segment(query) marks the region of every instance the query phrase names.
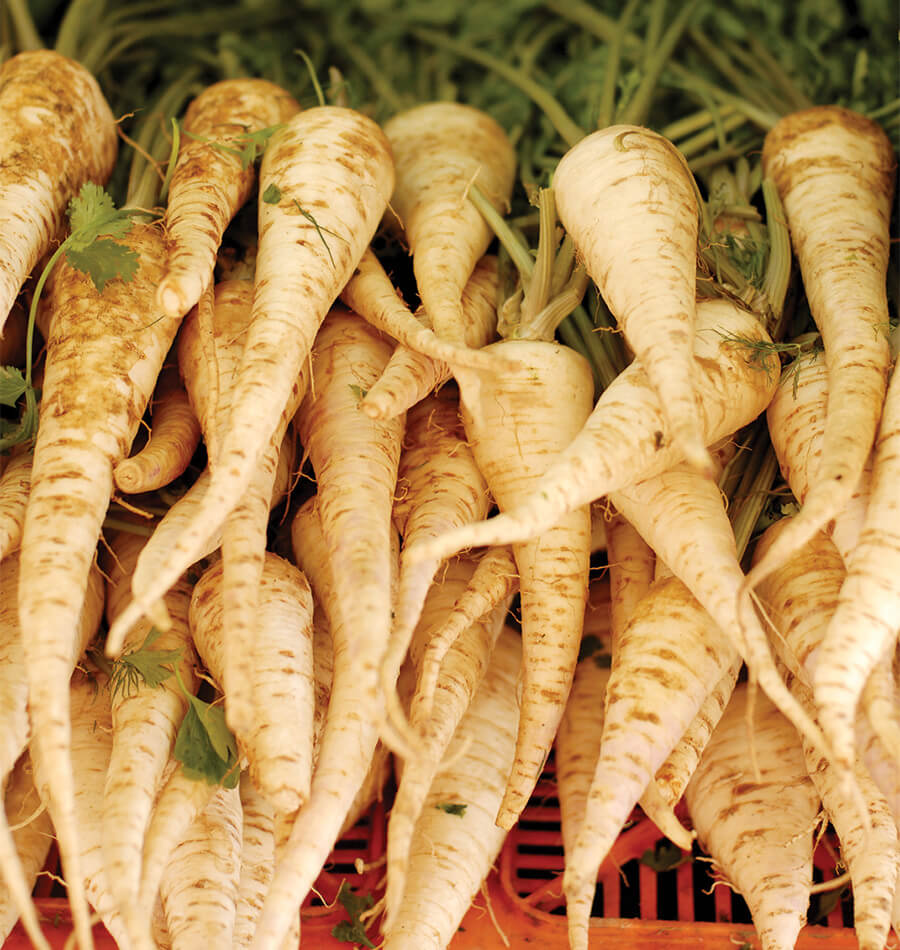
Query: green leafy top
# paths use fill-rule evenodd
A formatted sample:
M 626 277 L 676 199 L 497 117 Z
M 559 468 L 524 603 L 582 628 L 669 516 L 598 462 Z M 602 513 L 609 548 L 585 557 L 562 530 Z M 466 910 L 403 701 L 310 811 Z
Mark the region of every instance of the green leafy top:
M 370 895 L 357 895 L 343 880 L 336 898 L 347 912 L 349 920 L 339 922 L 331 931 L 332 936 L 339 941 L 362 945 L 373 950 L 375 946 L 367 937 L 365 927 L 360 919 L 361 914 L 374 905 L 374 898 Z
M 464 816 L 468 805 L 464 803 L 458 803 L 442 802 L 435 805 L 436 808 L 448 814 L 460 817 Z
M 654 848 L 645 850 L 639 861 L 658 873 L 674 869 L 686 863 L 690 863 L 692 859 L 690 853 L 684 852 L 675 844 L 666 840 L 658 841 Z
M 582 639 L 578 657 L 578 663 L 587 658 L 591 658 L 598 667 L 605 668 L 610 668 L 611 664 L 611 656 L 608 648 L 600 638 L 593 634 L 589 634 Z
M 68 205 L 67 212 L 72 233 L 66 242 L 69 247 L 84 251 L 93 241 L 102 236 L 121 237 L 128 233 L 131 227 L 131 216 L 134 212 L 129 209 L 116 209 L 114 201 L 101 186 L 88 182 L 81 187 L 79 194 L 72 198 Z
M 826 919 L 841 903 L 845 895 L 850 891 L 847 887 L 812 895 L 813 903 L 810 908 L 809 919 L 809 924 L 816 924 Z
M 85 182 L 78 195 L 70 201 L 67 211 L 72 231 L 62 246 L 68 263 L 91 278 L 98 292 L 102 293 L 108 281 L 119 278 L 129 282 L 138 269 L 139 257 L 135 251 L 111 239 L 126 235 L 132 228 L 134 209 L 117 209 L 112 199 L 101 186 Z
M 229 789 L 236 787 L 240 776 L 238 753 L 236 742 L 225 721 L 223 706 L 205 702 L 186 690 L 176 668 L 175 675 L 182 692 L 189 704 L 175 741 L 174 754 L 187 777 L 210 784 L 220 784 Z
M 194 140 L 202 142 L 220 151 L 237 156 L 240 161 L 242 170 L 246 170 L 262 156 L 272 136 L 284 127 L 283 123 L 254 131 L 244 130 L 238 137 L 233 145 L 227 145 L 209 138 L 197 135 L 182 128 L 182 133 Z
M 174 666 L 183 656 L 183 648 L 168 650 L 153 650 L 152 647 L 161 634 L 155 627 L 150 630 L 139 648 L 123 654 L 113 662 L 110 673 L 110 687 L 113 697 L 120 692 L 126 697 L 133 695 L 143 685 L 153 688 L 158 687 L 174 674 Z
M 13 407 L 25 391 L 26 387 L 25 379 L 20 369 L 12 366 L 0 367 L 0 405 Z
M 25 404 L 18 424 L 11 425 L 0 419 L 0 452 L 5 452 L 16 445 L 30 441 L 36 434 L 38 422 L 37 394 L 32 384 L 34 326 L 40 297 L 49 275 L 59 258 L 64 255 L 71 266 L 89 276 L 100 294 L 108 281 L 118 278 L 127 282 L 133 278 L 139 263 L 138 253 L 112 239 L 127 234 L 132 225 L 133 209 L 117 209 L 112 199 L 101 186 L 89 182 L 83 184 L 77 196 L 72 198 L 67 209 L 71 232 L 51 256 L 37 280 L 30 307 L 26 335 L 26 367 L 24 377 L 15 367 L 0 367 L 0 405 L 13 405 L 24 394 Z
M 282 195 L 280 188 L 274 183 L 270 183 L 266 188 L 261 196 L 261 200 L 265 203 L 270 204 L 277 204 L 280 202 Z
M 221 784 L 228 789 L 236 787 L 240 775 L 238 751 L 236 742 L 225 721 L 224 710 L 220 704 L 209 703 L 192 694 L 185 688 L 177 666 L 183 655 L 183 648 L 168 650 L 153 650 L 152 646 L 161 634 L 153 627 L 139 648 L 123 655 L 110 663 L 100 650 L 91 651 L 91 657 L 99 668 L 107 673 L 113 697 L 120 691 L 126 696 L 130 696 L 143 685 L 157 689 L 174 675 L 179 689 L 189 704 L 177 734 L 174 749 L 174 757 L 180 762 L 187 777 L 210 784 Z

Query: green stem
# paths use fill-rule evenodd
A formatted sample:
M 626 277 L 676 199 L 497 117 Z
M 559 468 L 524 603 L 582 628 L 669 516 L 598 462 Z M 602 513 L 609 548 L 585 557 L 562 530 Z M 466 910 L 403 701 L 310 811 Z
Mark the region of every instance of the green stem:
M 592 359 L 590 352 L 571 315 L 569 315 L 562 321 L 557 329 L 559 339 L 566 345 L 576 351 L 586 359 L 591 367 L 592 374 L 594 378 L 595 393 L 599 393 L 602 388 L 600 375 L 595 364 Z
M 727 61 L 743 66 L 761 85 L 755 87 L 760 102 L 775 110 L 784 110 L 784 99 L 789 98 L 783 90 L 778 90 L 771 85 L 772 77 L 756 57 L 743 47 L 731 40 L 725 39 L 721 44 Z
M 510 225 L 522 230 L 528 230 L 539 226 L 540 218 L 539 212 L 529 212 L 509 219 Z
M 604 74 L 604 80 L 598 112 L 597 126 L 602 129 L 613 124 L 615 112 L 615 100 L 623 43 L 627 30 L 636 8 L 638 0 L 629 0 L 618 22 L 615 38 L 609 43 L 607 63 Z
M 401 111 L 404 107 L 404 102 L 393 87 L 388 76 L 361 46 L 348 38 L 342 41 L 342 47 L 343 51 L 351 62 L 356 65 L 370 83 L 374 94 L 373 98 L 392 113 Z
M 528 323 L 521 322 L 517 338 L 535 340 L 552 340 L 560 323 L 581 303 L 590 280 L 582 268 L 577 268 L 566 289 L 554 296 L 540 312 Z
M 688 0 L 681 8 L 654 51 L 653 58 L 633 98 L 620 119 L 625 124 L 641 125 L 645 123 L 650 110 L 653 94 L 661 74 L 683 35 L 701 0 Z
M 616 377 L 620 371 L 611 358 L 610 352 L 602 339 L 612 331 L 597 328 L 581 304 L 572 311 L 571 317 L 584 342 L 588 357 L 594 369 L 597 382 L 596 392 L 600 394 Z
M 748 36 L 751 51 L 761 65 L 764 73 L 773 79 L 782 91 L 794 110 L 806 109 L 813 105 L 812 101 L 798 89 L 793 81 L 781 65 L 752 32 Z
M 757 223 L 761 221 L 759 211 L 751 205 L 743 204 L 725 204 L 721 208 L 719 213 L 725 217 L 737 219 L 744 221 L 748 226 L 753 223 Z
M 615 41 L 619 25 L 617 21 L 595 9 L 592 5 L 584 0 L 544 0 L 544 6 L 573 23 L 582 27 L 604 42 L 610 43 Z M 639 56 L 643 45 L 641 40 L 633 34 L 627 34 L 623 39 L 623 47 L 626 53 L 635 56 Z
M 45 49 L 45 45 L 38 31 L 31 14 L 27 0 L 6 0 L 6 6 L 13 23 L 18 50 L 25 51 Z
M 171 153 L 171 145 L 167 132 L 167 120 L 178 113 L 185 101 L 189 98 L 201 72 L 196 66 L 180 74 L 177 80 L 166 88 L 142 118 L 133 138 L 138 147 L 132 160 L 127 189 L 126 203 L 129 207 L 142 208 L 152 208 L 158 199 L 164 182 L 156 164 L 140 152 L 145 152 L 153 159 L 162 160 L 166 153 Z
M 195 695 L 187 690 L 181 678 L 177 663 L 174 667 L 175 678 L 180 691 L 189 704 L 195 697 Z
M 758 136 L 746 136 L 740 140 L 722 148 L 706 152 L 695 158 L 690 158 L 688 162 L 689 167 L 695 174 L 722 162 L 738 158 L 745 154 L 748 149 L 758 144 Z
M 663 31 L 663 25 L 665 20 L 666 0 L 652 0 L 644 42 L 643 69 L 648 70 L 653 68 L 654 59 Z
M 744 303 L 750 305 L 754 299 L 758 297 L 758 292 L 749 283 L 741 271 L 731 261 L 727 255 L 718 247 L 711 245 L 700 249 L 699 254 L 717 283 L 728 286 Z
M 217 73 L 223 79 L 238 79 L 243 77 L 246 71 L 237 52 L 226 44 L 219 43 L 216 51 L 215 58 Z
M 472 184 L 469 190 L 469 199 L 476 207 L 485 219 L 503 246 L 522 277 L 523 283 L 530 278 L 534 268 L 534 261 L 528 249 L 477 186 Z
M 769 111 L 740 96 L 725 91 L 717 84 L 704 78 L 675 61 L 670 61 L 668 67 L 673 76 L 678 79 L 684 88 L 723 104 L 729 104 L 742 113 L 763 130 L 768 131 L 781 117 L 782 113 Z
M 515 47 L 518 51 L 518 68 L 525 74 L 529 73 L 534 66 L 542 52 L 558 37 L 568 32 L 568 25 L 559 19 L 549 22 L 535 32 L 532 38 L 527 42 Z
M 38 306 L 43 289 L 54 266 L 65 251 L 66 244 L 64 241 L 53 253 L 41 273 L 37 281 L 33 293 L 29 313 L 26 335 L 26 351 L 25 355 L 26 367 L 25 381 L 28 388 L 32 386 L 33 340 Z
M 563 139 L 569 148 L 586 136 L 584 130 L 574 122 L 559 102 L 543 87 L 518 69 L 492 55 L 436 31 L 424 28 L 415 28 L 412 32 L 414 36 L 440 48 L 451 51 L 464 58 L 471 60 L 503 77 L 531 98 L 534 103 L 540 108 Z
M 164 203 L 167 202 L 169 188 L 180 148 L 181 128 L 177 120 L 173 117 L 171 120 L 171 144 L 164 178 L 159 190 L 159 200 Z
M 529 339 L 543 339 L 534 335 L 533 321 L 547 305 L 552 280 L 555 243 L 553 236 L 556 222 L 555 200 L 552 188 L 541 188 L 538 195 L 540 219 L 537 251 L 531 276 L 525 285 L 525 291 L 521 306 L 519 326 L 516 333 L 517 337 Z
M 575 264 L 576 250 L 571 236 L 566 233 L 553 263 L 553 268 L 551 276 L 550 294 L 551 298 L 562 292 L 569 280 Z
M 889 116 L 896 119 L 898 110 L 900 110 L 900 98 L 895 98 L 884 105 L 867 113 L 867 117 L 873 120 L 877 120 L 883 116 Z
M 301 49 L 294 50 L 303 60 L 306 66 L 316 97 L 317 102 L 319 106 L 325 106 L 325 97 L 321 86 L 319 82 L 313 62 L 307 53 Z
M 613 364 L 608 353 L 598 338 L 594 325 L 580 304 L 558 326 L 562 339 L 587 358 L 592 367 L 598 394 L 618 374 L 618 370 Z M 536 265 L 528 248 L 476 186 L 471 185 L 468 197 L 484 217 L 519 272 L 522 283 L 526 284 L 531 278 Z M 581 339 L 581 345 L 574 345 L 577 338 Z
M 744 114 L 762 129 L 767 130 L 773 126 L 781 116 L 760 108 L 738 96 L 728 93 L 715 83 L 705 79 L 670 58 L 666 64 L 668 69 L 681 83 L 684 88 L 690 89 L 716 102 L 728 105 Z M 584 0 L 544 0 L 544 5 L 576 25 L 580 26 L 604 42 L 614 42 L 618 25 L 616 21 L 596 10 Z M 642 41 L 633 34 L 627 34 L 622 41 L 625 54 L 638 59 L 642 49 Z
M 81 59 L 82 63 L 96 75 L 101 72 L 131 46 L 170 36 L 199 38 L 218 34 L 222 29 L 223 12 L 217 9 L 197 13 L 169 15 L 150 20 L 136 19 L 114 24 L 97 35 Z M 285 16 L 284 10 L 278 6 L 265 5 L 251 10 L 233 8 L 228 11 L 229 29 L 238 31 L 272 24 Z
M 595 303 L 592 316 L 592 325 L 594 329 L 594 336 L 598 337 L 606 351 L 617 375 L 622 372 L 631 360 L 624 343 L 624 338 L 619 331 L 615 318 L 599 291 L 595 287 Z
M 116 43 L 112 42 L 114 31 L 107 29 L 101 31 L 93 37 L 90 44 L 81 55 L 80 60 L 84 66 L 96 75 L 111 62 L 115 61 L 119 55 L 129 48 L 134 43 L 130 37 L 126 37 Z
M 65 12 L 57 35 L 55 47 L 57 52 L 70 58 L 80 60 L 82 42 L 86 36 L 93 36 L 92 30 L 98 24 L 106 24 L 106 0 L 72 0 Z
M 87 654 L 96 667 L 111 680 L 114 672 L 114 662 L 108 658 L 103 654 L 102 648 L 94 646 L 88 649 Z
M 773 484 L 779 472 L 778 461 L 769 439 L 767 427 L 763 424 L 759 428 L 753 441 L 751 453 L 751 462 L 735 493 L 735 504 L 730 512 L 736 543 L 738 559 L 742 559 L 752 539 L 754 530 L 765 507 Z
M 724 105 L 717 109 L 704 109 L 683 118 L 677 120 L 662 128 L 659 133 L 671 141 L 675 141 L 703 130 L 713 124 L 717 124 L 734 113 L 735 109 L 730 105 Z
M 762 185 L 768 235 L 769 253 L 763 284 L 763 289 L 771 307 L 774 323 L 771 331 L 773 340 L 778 341 L 784 338 L 787 329 L 784 304 L 791 275 L 792 253 L 788 226 L 778 192 L 773 179 L 765 178 Z
M 737 68 L 732 61 L 731 57 L 715 44 L 700 30 L 696 28 L 690 28 L 689 34 L 692 41 L 699 49 L 701 53 L 725 78 L 729 80 L 736 91 L 745 99 L 761 108 L 768 109 L 778 109 L 779 105 L 776 99 L 773 103 L 773 99 L 756 83 L 750 81 L 743 71 Z
M 727 147 L 726 134 L 746 124 L 747 118 L 740 114 L 733 114 L 722 120 L 721 124 L 707 129 L 678 143 L 678 148 L 688 159 L 696 155 L 702 154 L 713 142 L 717 142 L 720 148 Z
M 726 249 L 722 246 L 713 217 L 713 210 L 708 202 L 703 201 L 698 193 L 698 206 L 700 210 L 700 232 L 701 238 L 698 248 L 698 254 L 717 283 L 730 285 L 731 290 L 747 304 L 752 306 L 757 300 L 759 292 L 750 282 L 738 266 L 733 262 Z M 719 181 L 724 181 L 729 191 L 733 191 L 734 179 L 730 172 L 724 170 L 718 178 Z M 716 214 L 721 210 L 716 206 Z
M 22 421 L 15 431 L 5 438 L 0 439 L 0 454 L 27 439 L 26 431 L 31 428 L 29 420 L 34 418 L 36 411 L 36 396 L 33 384 L 33 346 L 37 312 L 42 291 L 53 268 L 64 252 L 66 246 L 64 241 L 53 253 L 39 276 L 34 289 L 29 310 L 25 343 L 25 393 L 26 405 Z

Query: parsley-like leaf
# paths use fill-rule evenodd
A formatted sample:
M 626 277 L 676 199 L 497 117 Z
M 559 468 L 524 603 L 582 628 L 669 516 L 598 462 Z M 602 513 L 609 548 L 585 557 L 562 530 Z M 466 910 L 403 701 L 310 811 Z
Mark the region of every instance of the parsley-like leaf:
M 182 649 L 164 650 L 152 650 L 152 646 L 161 634 L 156 628 L 151 628 L 140 647 L 121 656 L 113 662 L 111 674 L 111 692 L 113 696 L 120 692 L 126 697 L 133 695 L 142 684 L 155 689 L 172 676 L 174 672 L 174 664 L 178 662 L 182 655 Z
M 85 250 L 98 238 L 103 236 L 120 237 L 128 233 L 132 225 L 131 216 L 133 212 L 129 209 L 116 209 L 114 202 L 101 186 L 91 183 L 85 183 L 77 196 L 73 197 L 68 205 L 67 212 L 72 233 L 67 240 L 69 247 L 78 250 Z
M 371 907 L 374 902 L 372 895 L 358 895 L 343 881 L 337 895 L 337 899 L 348 913 L 349 920 L 340 922 L 332 929 L 331 934 L 337 941 L 359 944 L 374 950 L 375 946 L 366 935 L 365 927 L 360 920 L 360 914 Z
M 578 658 L 578 662 L 590 657 L 599 668 L 611 668 L 611 657 L 602 640 L 595 635 L 589 634 L 583 638 L 580 647 Z
M 237 139 L 233 145 L 229 145 L 192 133 L 185 129 L 181 130 L 187 137 L 204 143 L 219 151 L 237 156 L 241 163 L 242 170 L 246 170 L 260 158 L 265 150 L 271 137 L 284 127 L 284 123 L 268 127 L 252 132 L 245 130 Z
M 684 852 L 676 845 L 666 840 L 660 840 L 653 849 L 646 849 L 640 859 L 640 862 L 657 872 L 664 872 L 675 868 L 692 860 L 690 854 Z
M 15 405 L 26 389 L 26 384 L 23 373 L 18 368 L 11 366 L 1 366 L 0 371 L 0 405 L 11 407 Z
M 119 278 L 127 282 L 131 280 L 137 269 L 139 261 L 137 253 L 124 245 L 106 238 L 99 238 L 87 249 L 83 251 L 70 248 L 66 250 L 66 259 L 71 266 L 89 276 L 93 282 L 98 292 L 102 293 L 108 281 Z
M 261 196 L 263 202 L 269 204 L 275 205 L 280 202 L 282 195 L 280 188 L 274 183 L 270 183 Z
M 809 912 L 809 924 L 816 924 L 825 919 L 839 906 L 845 894 L 846 888 L 842 889 L 837 889 L 813 895 L 813 902 Z
M 245 170 L 261 157 L 271 137 L 283 128 L 285 124 L 278 124 L 253 132 L 246 132 L 241 140 L 241 150 L 240 154 L 242 169 Z
M 362 400 L 367 394 L 367 390 L 366 390 L 359 386 L 354 384 L 350 384 L 349 388 L 357 400 Z
M 467 805 L 463 803 L 438 803 L 434 807 L 448 814 L 460 817 L 464 816 L 467 808 Z
M 596 635 L 590 634 L 582 639 L 580 646 L 578 657 L 578 662 L 592 655 L 603 648 L 602 641 Z
M 225 722 L 224 709 L 220 706 L 206 703 L 186 690 L 176 666 L 175 676 L 182 693 L 190 704 L 177 734 L 174 749 L 174 756 L 182 765 L 183 771 L 188 778 L 213 784 L 220 784 L 229 789 L 237 786 L 240 774 L 236 742 Z
M 357 944 L 361 944 L 374 950 L 375 946 L 367 937 L 361 923 L 346 921 L 341 921 L 332 928 L 331 934 L 337 941 Z
M 111 239 L 127 234 L 132 226 L 131 216 L 134 212 L 129 209 L 118 209 L 102 187 L 91 183 L 85 183 L 78 194 L 70 201 L 67 211 L 72 231 L 63 246 L 66 259 L 71 266 L 89 276 L 100 294 L 108 281 L 117 278 L 130 282 L 137 269 L 140 258 L 135 251 Z
M 237 786 L 239 779 L 237 749 L 235 741 L 225 722 L 223 709 L 219 706 L 213 706 L 191 695 L 189 706 L 178 732 L 174 748 L 175 758 L 181 762 L 185 775 L 195 780 L 202 780 L 210 784 L 220 784 L 229 789 Z
M 26 386 L 24 392 L 26 402 L 19 424 L 10 424 L 4 420 L 0 420 L 0 453 L 6 452 L 15 445 L 26 443 L 35 437 L 38 428 L 39 416 L 37 403 L 38 393 L 32 386 L 28 385 L 26 379 Z

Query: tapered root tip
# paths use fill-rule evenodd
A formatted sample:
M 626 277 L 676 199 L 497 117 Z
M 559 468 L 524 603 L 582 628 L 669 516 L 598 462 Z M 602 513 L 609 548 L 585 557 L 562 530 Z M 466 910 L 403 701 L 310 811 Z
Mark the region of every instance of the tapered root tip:
M 715 479 L 718 474 L 716 466 L 711 455 L 700 434 L 694 426 L 683 426 L 674 436 L 676 442 L 682 450 L 686 463 L 699 474 L 706 478 Z
M 589 946 L 590 911 L 593 899 L 593 887 L 585 886 L 580 893 L 576 894 L 570 891 L 566 891 L 566 914 L 569 946 L 570 950 L 588 950 Z
M 516 807 L 519 803 L 521 796 L 516 793 L 510 794 L 508 793 L 501 805 L 495 822 L 498 827 L 505 831 L 509 831 L 514 827 L 520 816 L 521 812 L 524 808 L 524 803 L 518 808 Z M 512 798 L 512 802 L 508 801 Z
M 818 496 L 810 505 L 810 495 L 798 514 L 794 516 L 761 557 L 748 572 L 742 586 L 742 591 L 748 592 L 757 586 L 772 573 L 787 563 L 833 516 L 830 503 L 819 504 L 822 496 Z
M 379 401 L 369 400 L 366 396 L 359 402 L 359 407 L 366 416 L 371 419 L 376 421 L 384 419 L 387 414 Z
M 165 277 L 160 283 L 157 290 L 157 303 L 167 317 L 180 317 L 188 312 L 196 301 L 188 302 L 186 296 L 178 290 L 175 279 Z
M 147 615 L 151 620 L 155 627 L 161 632 L 168 632 L 172 626 L 172 620 L 164 600 L 160 599 L 151 604 L 147 611 Z
M 139 486 L 142 473 L 140 465 L 133 459 L 129 458 L 122 461 L 114 469 L 113 476 L 115 483 L 119 490 L 126 494 L 134 494 Z
M 309 794 L 308 790 L 305 792 L 294 789 L 285 788 L 280 790 L 267 792 L 266 797 L 277 813 L 283 814 L 294 814 L 309 801 Z
M 690 851 L 696 835 L 695 831 L 687 829 L 679 820 L 672 809 L 661 803 L 656 804 L 652 807 L 646 807 L 643 798 L 640 803 L 646 814 L 661 833 L 683 851 Z
M 165 632 L 171 627 L 171 619 L 162 601 L 148 609 L 144 609 L 136 600 L 132 600 L 116 618 L 110 626 L 107 636 L 104 650 L 105 656 L 111 659 L 117 659 L 123 648 L 125 638 L 130 630 L 145 616 L 149 616 L 154 624 L 160 632 Z M 161 608 L 162 613 L 156 608 Z

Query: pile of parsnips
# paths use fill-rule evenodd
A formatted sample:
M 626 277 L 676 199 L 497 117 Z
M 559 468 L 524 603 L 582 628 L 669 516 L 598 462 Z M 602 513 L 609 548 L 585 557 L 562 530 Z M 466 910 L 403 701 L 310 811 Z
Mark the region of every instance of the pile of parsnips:
M 638 799 L 676 836 L 668 811 L 685 790 L 699 837 L 748 901 L 765 946 L 792 946 L 808 903 L 813 826 L 821 799 L 840 836 L 855 889 L 857 931 L 864 946 L 884 944 L 896 888 L 898 814 L 894 592 L 890 580 L 893 402 L 884 286 L 894 168 L 892 149 L 875 123 L 832 107 L 787 116 L 768 136 L 763 164 L 779 189 L 823 350 L 817 408 L 800 410 L 759 319 L 727 293 L 697 302 L 698 207 L 689 170 L 668 141 L 640 127 L 616 126 L 585 137 L 561 161 L 552 184 L 567 243 L 548 228 L 513 303 L 535 329 L 494 344 L 497 268 L 485 255 L 495 235 L 467 193 L 474 188 L 501 215 L 514 185 L 515 157 L 502 129 L 465 105 L 429 104 L 380 126 L 346 106 L 300 108 L 287 92 L 257 79 L 210 87 L 189 108 L 161 222 L 122 214 L 98 192 L 115 160 L 114 122 L 93 79 L 75 64 L 49 52 L 11 58 L 0 73 L 0 113 L 13 117 L 8 149 L 39 160 L 0 188 L 4 244 L 4 314 L 69 224 L 67 242 L 30 302 L 46 336 L 37 438 L 11 454 L 2 473 L 4 650 L 5 776 L 26 749 L 56 834 L 80 945 L 89 946 L 89 900 L 122 946 L 295 945 L 298 909 L 347 820 L 364 804 L 388 746 L 403 767 L 389 827 L 387 888 L 380 927 L 386 946 L 445 946 L 528 798 L 560 726 L 571 741 L 591 549 L 591 501 L 605 498 L 618 513 L 607 526 L 611 666 L 603 705 L 591 690 L 600 751 L 581 764 L 580 805 L 563 804 L 571 944 L 584 947 L 595 870 Z M 715 476 L 738 432 L 767 410 L 784 472 L 802 508 L 764 540 L 750 575 L 742 573 Z M 185 474 L 201 432 L 209 464 L 130 558 L 127 535 L 109 543 L 106 654 L 123 666 L 69 680 L 101 620 L 97 544 L 119 479 L 152 400 L 151 432 L 127 491 L 148 493 Z M 636 357 L 595 402 L 588 365 L 550 338 L 592 279 Z M 259 197 L 255 277 L 213 283 L 216 254 L 229 221 L 255 190 Z M 304 458 L 312 464 L 316 495 L 291 513 L 294 564 L 266 551 L 268 517 Z M 382 220 L 409 246 L 422 312 L 410 313 L 369 246 Z M 3 829 L 3 866 L 10 896 L 37 946 L 44 946 L 27 895 L 36 865 Z M 802 411 L 813 417 L 796 458 L 772 423 L 780 409 L 789 426 Z M 742 661 L 762 693 L 732 692 Z M 169 399 L 196 417 L 170 433 Z M 517 586 L 522 636 L 504 622 Z M 202 668 L 224 702 L 197 698 Z M 20 761 L 8 793 L 13 803 L 30 771 Z M 559 747 L 561 798 L 570 767 Z M 693 760 L 667 786 L 673 760 Z M 772 828 L 773 799 L 790 822 Z M 257 182 L 248 139 L 262 155 Z M 775 853 L 793 866 L 774 874 Z

